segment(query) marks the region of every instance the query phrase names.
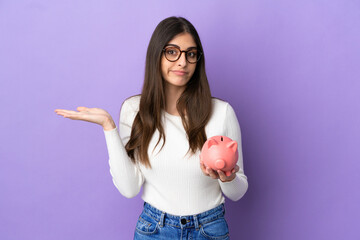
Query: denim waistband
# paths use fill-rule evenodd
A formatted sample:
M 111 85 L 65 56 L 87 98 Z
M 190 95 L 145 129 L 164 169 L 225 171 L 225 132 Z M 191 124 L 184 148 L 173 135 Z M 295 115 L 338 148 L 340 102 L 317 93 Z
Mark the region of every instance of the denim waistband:
M 197 229 L 201 227 L 201 225 L 214 220 L 225 215 L 225 208 L 223 203 L 218 206 L 214 208 L 196 215 L 178 216 L 172 215 L 162 211 L 154 207 L 148 203 L 144 201 L 144 208 L 143 212 L 158 222 L 159 222 L 161 228 L 165 224 L 180 228 L 189 228 L 194 227 Z

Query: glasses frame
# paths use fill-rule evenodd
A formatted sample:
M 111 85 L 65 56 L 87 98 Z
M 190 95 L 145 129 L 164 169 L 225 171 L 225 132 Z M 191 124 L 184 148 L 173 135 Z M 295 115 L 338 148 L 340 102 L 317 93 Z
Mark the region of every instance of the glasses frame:
M 162 49 L 162 51 L 166 59 L 171 62 L 175 62 L 180 59 L 181 56 L 183 52 L 185 53 L 185 57 L 187 62 L 191 64 L 193 64 L 197 63 L 200 59 L 202 55 L 202 53 L 198 48 L 194 48 L 196 47 L 186 50 L 181 50 L 178 46 L 168 45 Z M 179 56 L 174 60 L 169 60 L 166 56 L 165 50 L 169 48 L 175 48 L 179 50 L 180 52 Z M 196 49 L 198 53 L 198 57 L 196 61 L 194 62 L 190 62 L 187 57 L 187 53 L 193 50 Z

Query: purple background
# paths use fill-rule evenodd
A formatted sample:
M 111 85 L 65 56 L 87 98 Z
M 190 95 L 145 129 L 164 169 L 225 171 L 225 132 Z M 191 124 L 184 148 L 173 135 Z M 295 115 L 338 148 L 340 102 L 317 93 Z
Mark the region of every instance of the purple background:
M 2 0 L 0 4 L 0 79 L 1 125 L 0 146 L 0 240 L 63 240 L 132 239 L 136 221 L 142 209 L 141 195 L 128 200 L 118 192 L 112 182 L 109 170 L 107 149 L 102 129 L 99 125 L 62 118 L 54 113 L 55 108 L 74 109 L 78 106 L 106 108 L 118 125 L 120 105 L 129 96 L 140 93 L 143 80 L 146 50 L 153 30 L 162 19 L 173 15 L 187 17 L 197 29 L 204 47 L 207 71 L 213 96 L 229 101 L 236 111 L 242 131 L 244 162 L 244 169 L 249 181 L 249 190 L 239 202 L 226 201 L 227 216 L 232 239 L 255 240 L 360 239 L 358 227 L 360 211 L 359 175 L 360 159 L 360 115 L 359 111 L 360 91 L 360 5 L 359 1 L 326 0 L 269 1 L 265 0 L 231 1 L 147 1 L 81 0 L 76 1 Z

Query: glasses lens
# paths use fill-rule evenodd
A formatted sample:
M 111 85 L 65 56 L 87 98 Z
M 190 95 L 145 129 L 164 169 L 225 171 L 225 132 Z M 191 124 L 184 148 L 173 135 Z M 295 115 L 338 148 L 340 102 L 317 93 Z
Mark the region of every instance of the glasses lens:
M 174 47 L 169 47 L 165 49 L 165 56 L 169 61 L 173 61 L 177 60 L 178 57 L 180 53 L 179 49 L 178 49 Z
M 191 63 L 196 63 L 198 61 L 198 57 L 199 58 L 197 49 L 192 49 L 194 50 L 191 50 L 187 52 L 187 56 L 186 56 L 188 61 Z

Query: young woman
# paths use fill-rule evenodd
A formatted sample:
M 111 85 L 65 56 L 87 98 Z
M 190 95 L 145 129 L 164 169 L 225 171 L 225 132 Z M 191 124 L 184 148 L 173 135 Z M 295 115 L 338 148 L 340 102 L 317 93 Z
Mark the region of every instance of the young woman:
M 110 170 L 114 184 L 123 196 L 129 198 L 135 197 L 143 186 L 142 198 L 144 202 L 144 209 L 137 222 L 134 239 L 229 239 L 228 225 L 225 219 L 224 198 L 223 194 L 233 201 L 239 200 L 247 191 L 248 183 L 243 168 L 240 127 L 235 112 L 229 103 L 216 98 L 212 98 L 205 70 L 205 57 L 198 33 L 189 21 L 181 17 L 169 17 L 160 22 L 153 33 L 148 47 L 146 59 L 145 79 L 141 95 L 132 96 L 123 102 L 120 113 L 119 129 L 117 128 L 111 116 L 104 109 L 94 108 L 78 107 L 76 111 L 56 109 L 56 113 L 70 119 L 87 121 L 102 125 L 108 149 Z M 216 135 L 226 136 L 238 142 L 239 159 L 230 176 L 226 176 L 224 172 L 213 170 L 200 164 L 199 153 L 206 139 Z

